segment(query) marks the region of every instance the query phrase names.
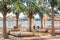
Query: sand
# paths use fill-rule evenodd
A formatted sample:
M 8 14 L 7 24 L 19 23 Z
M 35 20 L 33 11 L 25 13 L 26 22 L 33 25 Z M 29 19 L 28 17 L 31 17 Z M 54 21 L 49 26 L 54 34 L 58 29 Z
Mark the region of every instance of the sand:
M 52 34 L 44 33 L 38 33 L 41 35 L 38 37 L 16 37 L 9 35 L 9 39 L 5 39 L 2 37 L 3 33 L 2 28 L 0 28 L 0 40 L 60 40 L 60 35 L 52 36 L 50 35 Z M 9 28 L 9 30 L 10 30 L 10 29 Z

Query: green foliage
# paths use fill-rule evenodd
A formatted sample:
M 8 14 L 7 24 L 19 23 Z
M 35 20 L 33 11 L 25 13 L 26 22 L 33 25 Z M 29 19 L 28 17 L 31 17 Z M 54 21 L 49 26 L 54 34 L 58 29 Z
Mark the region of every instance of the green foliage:
M 8 8 L 8 13 L 12 12 L 12 8 L 10 8 L 12 7 Z
M 14 8 L 15 8 L 17 12 L 22 12 L 24 10 L 24 6 L 22 4 L 16 3 L 14 4 Z
M 57 0 L 57 5 L 60 6 L 60 0 Z
M 57 5 L 57 0 L 49 0 L 51 6 L 53 7 Z
M 0 6 L 0 12 L 6 11 L 4 10 L 6 9 L 2 6 Z
M 42 4 L 42 0 L 38 0 L 38 5 Z
M 43 7 L 40 7 L 40 6 L 42 2 L 42 0 L 29 0 L 31 1 L 27 0 L 29 1 L 25 1 L 27 5 L 26 8 L 27 8 L 24 13 L 27 15 L 29 14 L 28 11 L 30 9 L 32 9 L 33 15 L 38 13 L 39 16 L 43 18 L 43 14 L 46 14 L 50 16 L 49 11 L 45 10 L 47 8 Z
M 8 11 L 8 12 L 15 11 L 19 14 L 21 12 L 25 13 L 26 15 L 30 14 L 27 12 L 31 9 L 33 15 L 37 13 L 41 16 L 39 17 L 43 17 L 44 16 L 42 15 L 46 13 L 47 15 L 49 11 L 45 10 L 45 7 L 40 7 L 40 6 L 42 2 L 42 0 L 4 0 L 5 3 L 9 5 L 13 5 L 11 9 L 11 7 L 7 7 Z M 1 13 L 2 11 L 3 13 L 6 9 L 2 6 L 0 8 Z M 0 0 L 0 5 L 1 3 L 2 2 L 3 4 L 3 1 L 1 1 Z M 26 5 L 23 4 L 27 3 L 26 4 Z
M 18 1 L 19 0 L 4 0 L 4 2 L 9 3 L 14 3 Z
M 11 8 L 13 7 L 7 7 L 8 5 L 12 6 L 10 5 L 17 1 L 18 0 L 1 0 L 0 3 L 0 12 L 3 12 L 8 11 L 5 13 L 11 12 L 13 10 Z M 5 6 L 6 4 L 6 8 Z
M 14 13 L 19 16 L 19 15 L 22 11 L 23 13 L 25 9 L 24 3 L 23 5 L 24 1 L 25 0 L 19 0 L 15 3 L 13 3 L 12 10 Z M 18 14 L 16 14 L 16 13 L 17 13 Z

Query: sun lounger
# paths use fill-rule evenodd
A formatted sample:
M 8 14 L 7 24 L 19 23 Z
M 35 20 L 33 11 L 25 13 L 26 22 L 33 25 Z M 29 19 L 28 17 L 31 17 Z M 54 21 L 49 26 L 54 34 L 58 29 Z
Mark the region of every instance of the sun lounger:
M 33 33 L 31 32 L 10 32 L 10 35 L 21 37 L 28 37 L 33 36 Z
M 34 36 L 38 36 L 40 35 L 32 32 L 20 32 L 22 31 L 15 32 L 11 31 L 13 32 L 10 32 L 10 35 L 18 37 L 30 37 Z
M 20 31 L 20 28 L 16 29 L 11 29 L 11 31 Z
M 16 29 L 12 29 L 8 31 L 9 36 L 11 31 L 13 32 L 17 31 L 15 32 L 20 31 L 20 28 Z
M 47 29 L 40 29 L 40 32 L 45 33 L 49 32 L 48 31 Z
M 58 29 L 54 31 L 56 32 L 55 33 L 59 35 L 60 35 L 60 30 Z M 50 29 L 49 31 L 47 32 L 51 34 L 52 33 Z

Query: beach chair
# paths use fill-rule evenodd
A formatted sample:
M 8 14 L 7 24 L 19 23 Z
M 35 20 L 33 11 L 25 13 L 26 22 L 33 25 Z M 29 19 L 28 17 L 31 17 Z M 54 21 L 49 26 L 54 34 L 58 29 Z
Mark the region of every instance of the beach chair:
M 20 31 L 20 28 L 16 29 L 11 29 L 11 31 Z
M 47 33 L 49 31 L 46 29 L 40 29 L 40 32 L 43 33 Z
M 14 28 L 9 31 L 20 31 L 20 28 L 17 28 L 15 25 Z
M 37 31 L 36 30 L 36 26 L 33 26 L 32 31 L 33 32 Z
M 40 27 L 38 25 L 37 27 L 37 32 L 39 32 L 40 31 Z
M 10 31 L 11 31 L 15 32 L 16 30 L 16 32 L 21 30 L 19 29 L 21 28 L 15 29 L 17 28 L 13 29 L 10 29 L 8 32 L 9 36 L 10 35 Z
M 35 32 L 27 32 L 15 31 L 9 31 L 8 34 L 13 36 L 20 37 L 29 37 L 36 36 L 34 37 L 40 36 L 39 33 Z
M 60 35 L 60 29 L 55 29 L 55 33 L 56 35 Z M 51 34 L 53 32 L 50 30 L 47 32 Z
M 20 32 L 10 32 L 10 35 L 18 37 L 32 37 L 33 35 L 33 33 L 31 32 L 24 32 L 18 31 Z

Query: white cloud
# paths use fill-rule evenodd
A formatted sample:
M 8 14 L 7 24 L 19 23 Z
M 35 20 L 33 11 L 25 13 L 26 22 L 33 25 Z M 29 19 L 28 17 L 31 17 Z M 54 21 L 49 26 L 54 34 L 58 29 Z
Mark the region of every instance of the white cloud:
M 36 18 L 39 18 L 39 15 L 37 14 L 33 16 Z
M 25 15 L 22 13 L 20 13 L 19 18 L 23 18 Z
M 59 9 L 58 12 L 59 13 L 60 13 Z
M 14 15 L 11 11 L 11 13 L 8 13 L 7 16 L 11 16 L 9 15 L 14 16 L 15 16 L 15 13 Z
M 0 12 L 0 17 L 4 17 L 3 16 Z

